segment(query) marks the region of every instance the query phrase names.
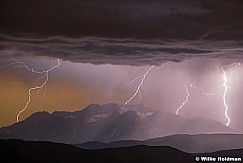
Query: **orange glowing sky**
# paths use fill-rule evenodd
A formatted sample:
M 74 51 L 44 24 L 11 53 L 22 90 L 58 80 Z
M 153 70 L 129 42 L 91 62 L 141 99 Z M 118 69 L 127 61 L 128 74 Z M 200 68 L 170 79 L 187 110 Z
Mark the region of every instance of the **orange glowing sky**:
M 31 102 L 27 110 L 20 116 L 20 121 L 26 118 L 35 112 L 40 111 L 46 111 L 50 112 L 59 111 L 70 111 L 81 110 L 86 106 L 92 103 L 103 103 L 107 102 L 107 98 L 103 92 L 105 91 L 103 87 L 99 89 L 96 88 L 94 89 L 86 87 L 86 88 L 71 82 L 67 81 L 52 81 L 50 80 L 47 85 L 47 90 L 46 95 L 41 98 L 37 98 L 37 91 L 32 91 L 32 95 Z M 0 93 L 0 105 L 2 109 L 0 111 L 0 126 L 3 126 L 11 124 L 16 121 L 16 113 L 23 108 L 25 104 L 28 99 L 28 88 L 35 86 L 36 82 L 30 82 L 25 80 L 21 77 L 17 75 L 12 73 L 4 74 L 2 72 L 0 79 L 1 90 Z M 109 98 L 109 102 L 122 102 L 122 94 L 122 90 L 116 89 L 121 93 L 117 94 L 112 94 Z

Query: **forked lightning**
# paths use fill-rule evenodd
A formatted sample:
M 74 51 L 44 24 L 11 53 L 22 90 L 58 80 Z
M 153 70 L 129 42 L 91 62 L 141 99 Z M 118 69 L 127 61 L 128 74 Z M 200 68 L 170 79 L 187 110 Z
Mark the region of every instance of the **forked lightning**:
M 61 65 L 60 60 L 61 59 L 57 59 L 58 64 L 54 66 L 47 70 L 43 71 L 37 71 L 32 68 L 28 67 L 25 62 L 19 61 L 15 58 L 8 52 L 10 56 L 11 59 L 8 64 L 0 68 L 5 68 L 9 66 L 15 65 L 14 68 L 19 68 L 24 67 L 24 68 L 32 73 L 36 74 L 43 75 L 40 79 L 45 79 L 41 85 L 33 87 L 28 90 L 28 100 L 25 105 L 24 108 L 17 112 L 16 121 L 19 122 L 19 118 L 22 113 L 27 109 L 31 101 L 31 92 L 34 90 L 38 90 L 38 94 L 39 96 L 39 92 L 43 90 L 44 89 L 43 97 L 46 93 L 46 86 L 49 79 L 49 72 L 53 70 Z
M 144 82 L 144 79 L 145 81 L 147 74 L 155 67 L 154 65 L 150 67 L 146 72 L 146 73 L 136 78 L 127 84 L 125 85 L 130 85 L 132 84 L 137 80 L 141 79 L 141 81 L 137 88 L 135 92 L 132 96 L 132 97 L 127 100 L 124 104 L 125 105 L 126 105 L 132 100 L 136 97 L 137 94 L 139 94 L 139 98 L 138 102 L 142 101 L 141 100 L 141 94 L 140 90 Z

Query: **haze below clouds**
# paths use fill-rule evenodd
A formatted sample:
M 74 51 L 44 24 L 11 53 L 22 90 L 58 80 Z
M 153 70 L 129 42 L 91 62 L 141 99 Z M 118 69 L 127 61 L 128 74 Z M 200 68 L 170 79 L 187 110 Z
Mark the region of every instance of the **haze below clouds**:
M 236 59 L 230 59 L 193 58 L 178 62 L 167 62 L 155 67 L 147 76 L 141 89 L 142 98 L 141 104 L 154 109 L 175 113 L 177 108 L 184 102 L 186 95 L 184 83 L 187 81 L 190 95 L 188 103 L 180 111 L 180 115 L 188 118 L 203 117 L 219 121 L 224 124 L 227 122 L 224 115 L 223 94 L 224 89 L 223 84 L 223 74 L 221 68 L 222 65 L 227 65 L 240 60 Z M 130 86 L 125 85 L 137 77 L 142 75 L 148 70 L 150 66 L 139 66 L 113 65 L 109 64 L 101 65 L 96 65 L 80 63 L 73 63 L 69 61 L 61 61 L 60 67 L 50 72 L 46 96 L 40 99 L 36 98 L 37 92 L 33 92 L 33 98 L 29 108 L 21 116 L 22 120 L 37 111 L 71 111 L 80 110 L 92 103 L 104 104 L 112 102 L 114 103 L 123 104 L 132 96 L 141 80 L 139 80 Z M 12 66 L 1 70 L 1 85 L 4 86 L 0 94 L 1 98 L 0 104 L 3 109 L 1 111 L 2 126 L 15 122 L 16 114 L 26 103 L 29 88 L 41 83 L 42 81 L 38 75 L 30 76 L 30 73 L 23 68 L 15 68 Z M 227 100 L 229 107 L 229 115 L 231 118 L 231 128 L 242 131 L 241 122 L 242 105 L 241 101 L 242 93 L 242 78 L 240 75 L 242 71 L 242 66 L 233 66 L 227 70 L 228 83 L 230 88 L 227 96 Z M 29 56 L 27 57 L 19 57 L 18 59 L 23 61 L 30 66 L 37 70 L 45 70 L 57 64 L 58 60 L 44 57 Z M 219 94 L 212 96 L 204 96 L 200 90 L 192 89 L 190 83 L 203 88 L 206 92 L 210 93 L 219 91 Z M 138 96 L 137 96 L 128 104 L 138 104 Z M 1 63 L 1 65 L 8 63 L 6 57 Z M 15 52 L 11 54 L 15 57 Z M 15 101 L 14 103 L 9 101 Z

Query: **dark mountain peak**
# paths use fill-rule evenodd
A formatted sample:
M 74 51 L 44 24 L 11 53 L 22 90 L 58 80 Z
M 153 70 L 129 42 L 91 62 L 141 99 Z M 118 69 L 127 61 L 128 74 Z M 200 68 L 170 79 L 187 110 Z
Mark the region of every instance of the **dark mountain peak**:
M 153 110 L 150 108 L 148 108 L 144 106 L 141 104 L 135 104 L 133 105 L 121 105 L 121 108 L 129 110 L 138 111 L 144 111 Z
M 101 105 L 97 104 L 91 104 L 89 105 L 82 110 L 75 112 L 81 114 L 85 114 L 89 115 L 93 113 L 95 113 L 101 110 Z
M 97 104 L 91 104 L 86 107 L 85 108 L 78 111 L 71 112 L 61 111 L 56 111 L 49 115 L 53 116 L 65 118 L 68 117 L 80 116 L 80 114 L 91 115 L 91 114 L 102 113 L 102 112 L 105 113 L 112 113 L 118 111 L 120 108 L 121 107 L 117 104 L 112 103 L 108 103 L 108 104 L 101 105 Z
M 125 113 L 121 114 L 120 118 L 127 118 L 125 119 L 129 120 L 139 119 L 139 117 L 137 113 L 137 112 L 130 110 L 126 111 Z
M 50 116 L 49 112 L 44 111 L 42 112 L 38 112 L 34 113 L 29 117 L 25 120 L 28 121 L 34 121 L 32 120 L 37 121 L 42 119 L 46 119 L 45 118 Z
M 56 116 L 63 117 L 68 115 L 72 113 L 73 112 L 60 111 L 56 111 L 52 113 L 51 116 Z
M 101 114 L 111 114 L 118 113 L 118 112 L 120 108 L 120 106 L 116 104 L 110 103 L 102 105 L 96 104 L 92 104 L 88 106 L 84 109 L 78 112 L 81 114 L 86 115 L 84 116 L 89 116 Z
M 83 111 L 92 110 L 96 109 L 101 108 L 101 105 L 97 104 L 91 104 L 89 105 L 83 109 Z
M 113 103 L 107 103 L 109 104 L 105 104 L 100 107 L 103 109 L 108 111 L 112 111 L 115 110 L 117 111 L 122 108 L 117 104 Z
M 46 116 L 50 115 L 49 112 L 43 111 L 38 112 L 34 113 L 30 116 L 34 116 L 32 117 L 37 116 Z

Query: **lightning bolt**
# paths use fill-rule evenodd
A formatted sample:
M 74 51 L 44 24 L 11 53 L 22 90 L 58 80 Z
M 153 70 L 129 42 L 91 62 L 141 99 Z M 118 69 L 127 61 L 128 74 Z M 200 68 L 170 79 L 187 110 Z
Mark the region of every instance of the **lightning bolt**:
M 179 114 L 179 110 L 181 110 L 188 101 L 189 99 L 190 93 L 189 95 L 189 90 L 187 86 L 187 80 L 184 85 L 186 89 L 186 95 L 187 93 L 185 101 L 183 102 L 177 110 L 176 112 L 177 116 Z M 191 83 L 190 86 L 190 88 L 196 89 L 201 91 L 203 95 L 210 96 L 216 95 L 221 91 L 219 91 L 212 93 L 206 93 L 204 89 L 200 87 L 198 87 L 194 85 Z
M 184 84 L 184 86 L 186 90 L 186 99 L 185 100 L 176 111 L 176 115 L 180 114 L 179 113 L 179 110 L 183 108 L 186 103 L 188 102 L 190 94 L 189 95 L 189 90 L 187 86 L 187 80 Z
M 35 74 L 44 75 L 39 79 L 45 79 L 41 85 L 33 87 L 28 90 L 28 100 L 25 105 L 24 108 L 17 112 L 16 121 L 19 122 L 19 118 L 22 113 L 27 109 L 31 101 L 32 94 L 31 93 L 32 91 L 37 90 L 38 90 L 38 92 L 37 96 L 39 96 L 39 92 L 43 90 L 44 88 L 43 95 L 44 96 L 45 96 L 47 87 L 47 83 L 49 79 L 49 72 L 57 68 L 61 65 L 59 57 L 57 60 L 58 64 L 54 66 L 47 70 L 43 71 L 37 71 L 32 68 L 28 67 L 24 62 L 20 61 L 19 61 L 10 54 L 8 50 L 8 54 L 10 55 L 11 61 L 7 61 L 10 63 L 0 68 L 5 68 L 14 65 L 16 66 L 13 68 L 21 68 L 23 67 L 32 73 Z
M 41 91 L 44 87 L 44 92 L 43 96 L 45 96 L 46 92 L 46 87 L 48 86 L 46 86 L 49 79 L 49 72 L 53 70 L 61 65 L 60 63 L 60 59 L 58 57 L 57 62 L 58 60 L 58 64 L 49 69 L 45 71 L 40 72 L 36 71 L 35 72 L 32 68 L 31 71 L 33 72 L 41 74 L 44 74 L 45 79 L 43 83 L 39 86 L 36 86 L 29 89 L 28 94 L 29 92 L 28 100 L 24 108 L 18 112 L 17 116 L 16 117 L 17 122 L 19 122 L 19 118 L 22 113 L 28 108 L 29 104 L 31 101 L 31 93 L 34 89 L 35 90 L 39 89 L 38 93 L 39 95 L 39 91 Z M 28 66 L 24 64 L 24 68 L 25 67 L 29 70 L 27 67 Z
M 145 75 L 140 75 L 142 76 L 137 77 L 130 82 L 124 85 L 130 85 L 134 83 L 136 81 L 144 76 Z
M 142 75 L 138 77 L 137 77 L 133 80 L 130 82 L 124 85 L 132 85 L 134 82 L 143 77 L 143 75 Z M 138 105 L 140 103 L 141 99 L 142 98 L 140 88 L 138 91 L 139 96 Z
M 204 89 L 200 87 L 194 86 L 196 85 L 191 84 L 190 87 L 193 87 L 191 88 L 196 89 L 202 92 L 203 95 L 210 96 L 216 95 L 221 92 L 220 91 L 219 89 L 217 92 L 211 93 L 206 93 Z
M 141 100 L 141 94 L 140 89 L 142 86 L 147 75 L 155 66 L 154 65 L 150 67 L 146 72 L 146 73 L 136 78 L 127 84 L 125 85 L 130 85 L 132 84 L 139 79 L 141 79 L 141 81 L 137 88 L 135 92 L 132 96 L 132 97 L 127 100 L 124 104 L 125 105 L 127 105 L 130 101 L 134 99 L 137 94 L 139 94 L 139 99 L 138 104 Z
M 223 81 L 224 90 L 223 97 L 223 101 L 225 109 L 225 116 L 227 120 L 226 126 L 227 126 L 229 125 L 231 120 L 230 119 L 228 115 L 228 109 L 229 109 L 227 104 L 226 97 L 228 90 L 229 86 L 228 88 L 227 82 L 228 82 L 225 70 L 225 68 L 227 68 L 231 67 L 235 65 L 239 65 L 240 67 L 240 62 L 236 63 L 233 63 L 229 65 L 225 66 L 222 66 L 221 69 L 223 73 L 223 77 L 224 83 Z

